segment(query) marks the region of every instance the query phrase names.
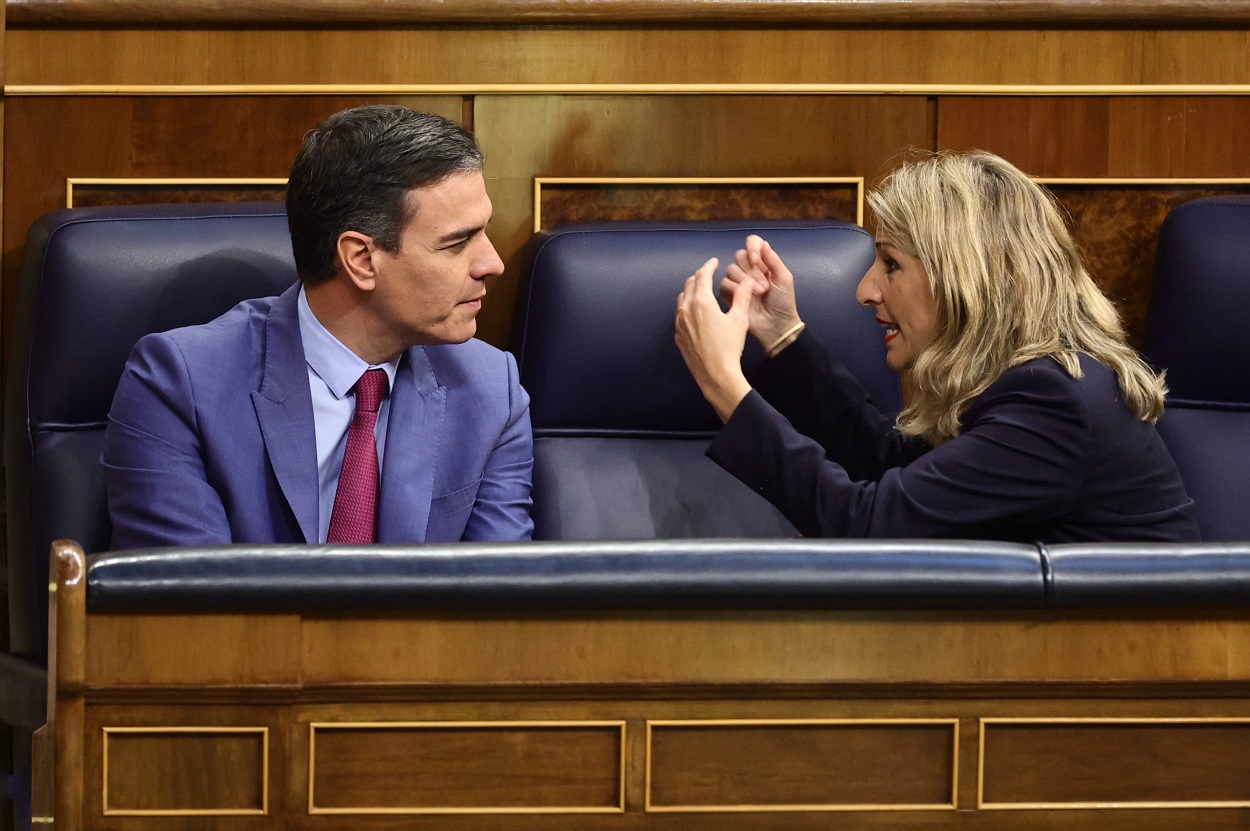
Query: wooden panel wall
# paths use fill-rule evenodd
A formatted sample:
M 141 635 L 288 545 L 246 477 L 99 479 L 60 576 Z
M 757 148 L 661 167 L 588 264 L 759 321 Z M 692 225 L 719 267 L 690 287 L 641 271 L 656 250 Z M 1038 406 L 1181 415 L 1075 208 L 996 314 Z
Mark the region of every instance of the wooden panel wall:
M 10 29 L 2 35 L 4 96 L 0 103 L 3 264 L 0 283 L 0 341 L 7 347 L 26 230 L 38 215 L 64 206 L 68 178 L 137 179 L 126 191 L 170 198 L 155 179 L 283 178 L 304 131 L 334 110 L 368 101 L 394 101 L 444 114 L 476 129 L 488 157 L 488 184 L 497 210 L 490 232 L 508 267 L 482 310 L 480 336 L 497 345 L 507 344 L 523 246 L 532 231 L 534 177 L 861 177 L 871 187 L 909 148 L 985 148 L 999 152 L 1037 176 L 1095 180 L 1060 187 L 1101 281 L 1122 303 L 1135 333 L 1147 300 L 1152 234 L 1166 207 L 1195 195 L 1250 189 L 1250 140 L 1239 126 L 1250 122 L 1250 3 L 1128 3 L 1112 0 L 940 2 L 736 0 L 590 0 L 572 5 L 553 0 L 476 0 L 459 4 L 344 2 L 313 4 L 291 0 L 242 5 L 195 0 L 9 0 Z M 804 212 L 760 187 L 759 214 Z M 704 216 L 714 199 L 695 188 L 688 198 Z M 1165 179 L 1125 186 L 1107 178 Z M 751 204 L 749 188 L 733 197 L 735 205 Z

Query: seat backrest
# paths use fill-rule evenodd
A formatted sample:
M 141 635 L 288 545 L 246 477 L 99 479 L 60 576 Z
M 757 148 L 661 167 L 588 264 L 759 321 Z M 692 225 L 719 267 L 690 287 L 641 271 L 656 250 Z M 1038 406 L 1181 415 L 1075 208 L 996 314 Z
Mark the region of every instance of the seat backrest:
M 811 331 L 843 359 L 887 413 L 900 408 L 899 378 L 885 364 L 883 339 L 873 314 L 855 303 L 855 287 L 874 259 L 874 239 L 859 226 L 833 221 L 737 221 L 733 222 L 609 222 L 560 226 L 538 233 L 531 242 L 516 308 L 513 341 L 524 387 L 530 392 L 535 439 L 534 518 L 537 539 L 618 539 L 795 536 L 798 532 L 769 504 L 702 455 L 720 422 L 699 392 L 674 343 L 674 304 L 685 279 L 709 257 L 719 257 L 723 271 L 750 232 L 766 237 L 795 274 L 800 312 Z M 743 360 L 749 371 L 764 359 L 758 345 L 750 340 Z
M 45 646 L 49 544 L 56 538 L 75 538 L 89 553 L 107 548 L 110 535 L 100 463 L 103 433 L 116 385 L 132 346 L 145 334 L 208 321 L 245 299 L 279 293 L 297 279 L 283 207 L 276 203 L 168 205 L 61 210 L 40 218 L 28 234 L 9 360 L 5 428 L 11 651 L 41 660 Z
M 1143 342 L 1143 354 L 1156 367 L 1167 370 L 1169 393 L 1166 412 L 1157 427 L 1175 460 L 1190 495 L 1196 503 L 1202 539 L 1217 541 L 1250 540 L 1250 196 L 1202 198 L 1174 208 L 1160 228 L 1156 265 Z

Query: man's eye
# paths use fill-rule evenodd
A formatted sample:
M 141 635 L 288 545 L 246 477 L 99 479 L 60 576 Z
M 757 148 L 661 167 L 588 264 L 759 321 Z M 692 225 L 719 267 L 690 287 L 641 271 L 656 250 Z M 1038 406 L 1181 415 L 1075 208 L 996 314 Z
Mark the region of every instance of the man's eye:
M 467 238 L 447 246 L 444 250 L 455 252 L 463 251 L 471 240 Z

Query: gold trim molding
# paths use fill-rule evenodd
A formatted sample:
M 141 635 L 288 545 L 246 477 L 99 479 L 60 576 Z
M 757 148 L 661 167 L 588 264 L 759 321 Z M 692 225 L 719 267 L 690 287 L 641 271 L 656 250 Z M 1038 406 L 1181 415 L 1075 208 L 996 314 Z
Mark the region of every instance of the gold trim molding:
M 385 3 L 345 0 L 321 8 L 301 0 L 269 0 L 257 4 L 213 3 L 182 0 L 9 0 L 9 26 L 30 28 L 155 25 L 176 26 L 268 26 L 435 25 L 560 25 L 577 26 L 682 24 L 793 25 L 854 25 L 877 24 L 913 27 L 920 19 L 931 25 L 1053 26 L 1057 25 L 1176 26 L 1231 26 L 1250 22 L 1250 4 L 1245 0 L 1221 0 L 1217 3 L 1150 2 L 1146 0 L 1054 0 L 1040 4 L 1032 0 L 823 0 L 817 4 L 800 0 L 717 0 L 711 3 L 694 0 L 580 0 L 575 4 L 554 0 L 460 0 L 454 3 L 431 3 L 426 0 L 389 0 Z
M 718 719 L 696 720 L 650 720 L 646 721 L 645 758 L 644 812 L 651 813 L 762 813 L 801 811 L 822 812 L 868 811 L 952 811 L 957 809 L 958 801 L 960 728 L 958 718 L 872 719 L 831 718 L 827 719 Z M 748 805 L 654 805 L 652 801 L 652 733 L 654 727 L 714 727 L 795 726 L 900 726 L 905 725 L 950 726 L 952 731 L 951 799 L 949 803 L 855 804 L 778 804 Z
M 1165 725 L 1250 724 L 1250 718 L 1200 717 L 1095 717 L 990 718 L 979 718 L 978 742 L 977 805 L 978 810 L 1044 810 L 1067 809 L 1150 809 L 1243 808 L 1250 807 L 1250 800 L 1218 801 L 1214 800 L 1166 801 L 1064 802 L 988 802 L 984 800 L 984 788 L 986 775 L 985 748 L 987 727 L 995 725 Z
M 74 208 L 74 189 L 79 186 L 119 186 L 126 187 L 149 186 L 176 186 L 191 187 L 214 186 L 286 186 L 287 178 L 163 178 L 159 177 L 149 178 L 136 177 L 124 178 L 105 178 L 71 177 L 66 179 L 66 208 Z
M 607 187 L 613 186 L 632 187 L 651 185 L 666 186 L 782 185 L 814 185 L 829 184 L 856 185 L 856 224 L 863 225 L 864 197 L 864 177 L 535 177 L 533 187 L 534 234 L 542 230 L 541 208 L 542 190 L 545 185 L 585 185 Z
M 401 722 L 309 722 L 308 753 L 308 797 L 307 810 L 310 815 L 489 815 L 576 814 L 616 814 L 625 812 L 626 766 L 626 722 L 622 720 L 597 721 L 593 720 L 546 721 L 535 720 L 531 721 L 425 721 Z M 325 808 L 316 806 L 315 787 L 316 759 L 315 743 L 317 731 L 372 729 L 376 730 L 399 729 L 496 729 L 501 728 L 529 729 L 540 728 L 562 729 L 575 728 L 619 728 L 618 789 L 618 805 L 614 807 L 575 806 L 499 807 L 411 807 L 388 808 L 366 807 Z
M 137 817 L 158 817 L 264 816 L 269 813 L 269 727 L 221 726 L 150 726 L 146 727 L 103 727 L 102 764 L 102 815 L 108 817 L 130 816 Z M 108 793 L 109 787 L 109 735 L 132 735 L 209 734 L 244 735 L 260 734 L 262 743 L 262 768 L 261 809 L 114 809 L 109 807 Z
M 315 95 L 441 96 L 506 95 L 829 95 L 976 96 L 1249 96 L 1250 84 L 1054 84 L 1050 85 L 1006 84 L 840 84 L 800 83 L 574 84 L 505 83 L 499 84 L 163 84 L 149 85 L 123 84 L 75 84 L 61 85 L 15 84 L 3 86 L 6 97 L 44 96 L 158 96 Z

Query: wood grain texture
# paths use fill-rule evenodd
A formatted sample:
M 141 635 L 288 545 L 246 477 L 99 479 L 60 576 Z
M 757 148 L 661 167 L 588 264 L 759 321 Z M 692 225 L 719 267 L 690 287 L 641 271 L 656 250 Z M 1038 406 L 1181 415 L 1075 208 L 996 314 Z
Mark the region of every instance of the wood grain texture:
M 476 133 L 487 155 L 486 176 L 495 210 L 490 233 L 507 267 L 493 300 L 489 299 L 478 320 L 486 332 L 509 331 L 517 281 L 522 268 L 521 253 L 533 230 L 533 177 L 653 177 L 862 176 L 870 181 L 888 171 L 898 149 L 911 145 L 932 146 L 933 114 L 927 100 L 921 97 L 855 96 L 477 96 L 474 100 Z
M 985 726 L 985 802 L 1012 803 L 1250 802 L 1250 723 L 1216 723 L 990 724 Z
M 398 103 L 457 119 L 461 117 L 459 97 L 242 97 L 196 98 L 175 97 L 143 98 L 36 98 L 8 101 L 4 226 L 3 331 L 13 314 L 26 232 L 39 215 L 65 207 L 65 185 L 67 178 L 285 178 L 305 132 L 321 119 L 341 109 L 367 102 Z
M 621 734 L 620 726 L 554 725 L 549 726 L 448 724 L 440 726 L 315 727 L 313 812 L 369 813 L 388 810 L 495 809 L 561 810 L 578 808 L 600 811 L 620 810 Z
M 106 728 L 103 754 L 107 768 L 104 778 L 103 813 L 124 814 L 158 811 L 180 812 L 263 813 L 266 809 L 266 745 L 262 731 L 239 729 L 235 732 L 198 731 L 172 732 L 142 728 L 134 732 Z
M 653 725 L 651 729 L 651 805 L 673 810 L 681 808 L 802 805 L 832 808 L 860 805 L 893 806 L 953 806 L 954 725 L 886 724 L 817 724 Z
M 626 185 L 597 184 L 553 184 L 542 187 L 541 227 L 574 222 L 632 220 L 820 219 L 835 219 L 855 223 L 859 209 L 856 184 L 771 185 L 736 184 Z
M 338 84 L 465 85 L 456 91 L 471 95 L 473 85 L 500 84 L 970 84 L 1123 85 L 1250 84 L 1250 29 L 1130 30 L 885 29 L 881 28 L 552 27 L 522 28 L 477 26 L 400 29 L 223 30 L 117 29 L 15 30 L 8 32 L 6 83 L 12 89 L 31 85 L 278 84 Z
M 576 4 L 557 0 L 461 0 L 455 4 L 416 0 L 391 0 L 383 5 L 362 0 L 269 0 L 262 4 L 242 4 L 221 0 L 8 0 L 9 18 L 12 26 L 143 25 L 256 26 L 260 25 L 331 26 L 484 23 L 522 25 L 550 24 L 583 25 L 667 23 L 674 24 L 789 24 L 856 25 L 881 23 L 899 25 L 1034 25 L 1067 24 L 1137 26 L 1174 25 L 1238 25 L 1250 21 L 1250 4 L 1244 0 L 1170 0 L 1119 2 L 1115 0 L 969 0 L 824 0 L 818 3 L 787 0 L 582 0 Z
M 146 184 L 136 182 L 121 184 L 87 184 L 74 186 L 72 207 L 90 207 L 181 203 L 264 201 L 282 201 L 286 195 L 283 187 L 256 185 L 207 185 L 203 186 Z
M 1250 98 L 1209 96 L 1143 97 L 1047 97 L 1039 96 L 966 98 L 942 96 L 938 103 L 937 148 L 959 150 L 978 148 L 1000 154 L 1033 176 L 1048 177 L 1250 177 L 1250 135 L 1231 126 L 1250 120 Z
M 1140 346 L 1152 284 L 1158 229 L 1170 210 L 1188 201 L 1207 196 L 1250 193 L 1250 183 L 1225 186 L 1169 184 L 1117 185 L 1049 185 L 1071 219 L 1075 238 L 1095 281 L 1119 308 L 1131 345 Z

